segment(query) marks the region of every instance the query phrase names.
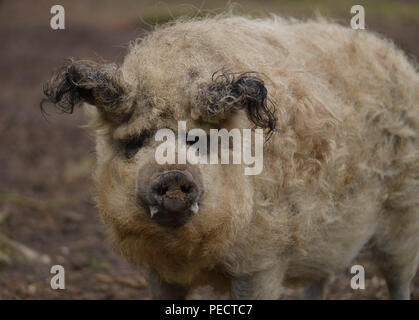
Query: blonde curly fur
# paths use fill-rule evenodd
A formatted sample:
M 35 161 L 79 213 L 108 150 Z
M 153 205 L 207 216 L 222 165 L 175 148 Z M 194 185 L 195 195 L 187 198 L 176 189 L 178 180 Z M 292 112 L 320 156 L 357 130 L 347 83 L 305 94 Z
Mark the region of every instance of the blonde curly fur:
M 234 297 L 259 298 L 277 298 L 282 284 L 311 283 L 345 269 L 367 243 L 391 288 L 403 286 L 414 277 L 419 261 L 419 77 L 416 68 L 392 42 L 368 31 L 350 29 L 321 19 L 310 21 L 287 20 L 278 16 L 260 19 L 223 15 L 213 18 L 177 21 L 157 28 L 144 38 L 133 43 L 120 69 L 128 92 L 137 92 L 135 108 L 129 121 L 117 126 L 110 124 L 91 106 L 87 108 L 97 135 L 98 166 L 96 171 L 97 201 L 101 214 L 121 252 L 134 263 L 156 273 L 161 281 L 191 289 L 199 285 L 209 284 L 220 290 L 230 290 Z M 113 142 L 141 131 L 168 128 L 176 130 L 178 120 L 187 120 L 188 128 L 248 128 L 253 126 L 243 110 L 208 124 L 196 97 L 200 88 L 210 82 L 213 73 L 222 69 L 236 73 L 257 72 L 267 88 L 269 99 L 275 104 L 276 131 L 264 147 L 264 171 L 258 176 L 244 176 L 241 165 L 197 165 L 202 175 L 205 191 L 200 213 L 183 227 L 170 229 L 157 225 L 136 203 L 136 173 L 155 165 L 154 154 L 157 143 L 152 141 L 141 149 L 132 161 L 121 161 L 111 146 Z

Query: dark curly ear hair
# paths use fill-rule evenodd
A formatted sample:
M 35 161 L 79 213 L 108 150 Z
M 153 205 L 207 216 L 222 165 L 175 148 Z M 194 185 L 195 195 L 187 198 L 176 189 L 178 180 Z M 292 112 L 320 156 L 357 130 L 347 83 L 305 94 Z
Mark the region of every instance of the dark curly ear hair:
M 127 97 L 122 79 L 115 65 L 111 64 L 107 65 L 101 65 L 91 61 L 75 61 L 71 59 L 55 73 L 54 73 L 50 80 L 44 84 L 43 91 L 47 98 L 41 100 L 41 109 L 43 110 L 44 103 L 49 102 L 53 103 L 57 108 L 66 113 L 73 113 L 74 107 L 86 102 L 95 106 L 106 115 L 106 118 L 115 122 L 120 122 L 124 120 L 129 112 L 125 108 L 121 108 L 122 104 Z
M 245 109 L 249 120 L 256 126 L 268 130 L 267 140 L 275 130 L 276 124 L 276 119 L 274 113 L 274 106 L 273 102 L 269 100 L 267 90 L 262 79 L 257 77 L 255 72 L 249 72 L 237 75 L 233 73 L 217 71 L 213 75 L 210 83 L 202 84 L 198 89 L 198 94 L 195 102 L 200 110 L 200 114 L 204 121 L 215 122 L 227 118 L 235 111 L 241 109 Z

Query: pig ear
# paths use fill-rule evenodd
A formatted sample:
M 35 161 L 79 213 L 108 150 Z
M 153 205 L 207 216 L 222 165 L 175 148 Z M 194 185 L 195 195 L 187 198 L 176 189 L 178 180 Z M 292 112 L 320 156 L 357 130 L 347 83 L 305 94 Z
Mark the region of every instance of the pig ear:
M 276 120 L 274 113 L 274 103 L 268 99 L 268 93 L 263 81 L 258 77 L 256 73 L 250 72 L 237 75 L 233 73 L 220 72 L 216 72 L 209 83 L 201 84 L 198 88 L 198 92 L 193 109 L 193 117 L 201 119 L 208 122 L 217 122 L 221 120 L 226 119 L 235 111 L 241 109 L 245 110 L 250 121 L 256 126 L 264 129 L 268 129 L 270 134 L 275 130 Z
M 115 65 L 102 65 L 89 61 L 78 61 L 71 60 L 54 73 L 49 81 L 45 83 L 43 90 L 47 98 L 43 99 L 41 103 L 41 109 L 45 102 L 51 102 L 59 109 L 67 113 L 72 113 L 75 106 L 80 106 L 84 101 L 97 107 L 100 112 L 105 116 L 105 119 L 115 123 L 119 123 L 125 120 L 130 114 L 130 107 L 124 103 L 128 98 L 126 91 L 126 86 L 123 82 L 122 78 Z

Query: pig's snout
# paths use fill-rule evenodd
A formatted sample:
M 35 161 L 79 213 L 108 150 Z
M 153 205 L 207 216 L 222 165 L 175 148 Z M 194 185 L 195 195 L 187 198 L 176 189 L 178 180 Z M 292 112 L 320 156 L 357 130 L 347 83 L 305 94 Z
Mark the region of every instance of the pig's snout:
M 172 170 L 164 172 L 153 179 L 149 186 L 148 194 L 149 202 L 148 206 L 150 217 L 160 224 L 168 226 L 179 226 L 185 224 L 192 215 L 198 213 L 199 209 L 198 199 L 200 195 L 200 188 L 194 180 L 193 176 L 184 171 L 176 170 Z
M 173 213 L 181 212 L 188 209 L 195 201 L 198 195 L 198 188 L 194 181 L 182 172 L 178 171 L 170 171 L 160 176 L 157 180 L 152 182 L 149 191 L 151 198 L 163 209 Z

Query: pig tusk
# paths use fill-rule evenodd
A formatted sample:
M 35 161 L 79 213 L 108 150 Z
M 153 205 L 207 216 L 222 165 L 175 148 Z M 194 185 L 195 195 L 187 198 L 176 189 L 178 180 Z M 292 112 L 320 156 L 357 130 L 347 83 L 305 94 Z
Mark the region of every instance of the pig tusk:
M 191 211 L 195 214 L 197 214 L 199 210 L 199 206 L 197 202 L 195 202 L 195 204 L 194 202 L 190 208 Z
M 151 218 L 153 218 L 153 217 L 159 210 L 157 206 L 151 206 L 149 207 L 150 211 Z

